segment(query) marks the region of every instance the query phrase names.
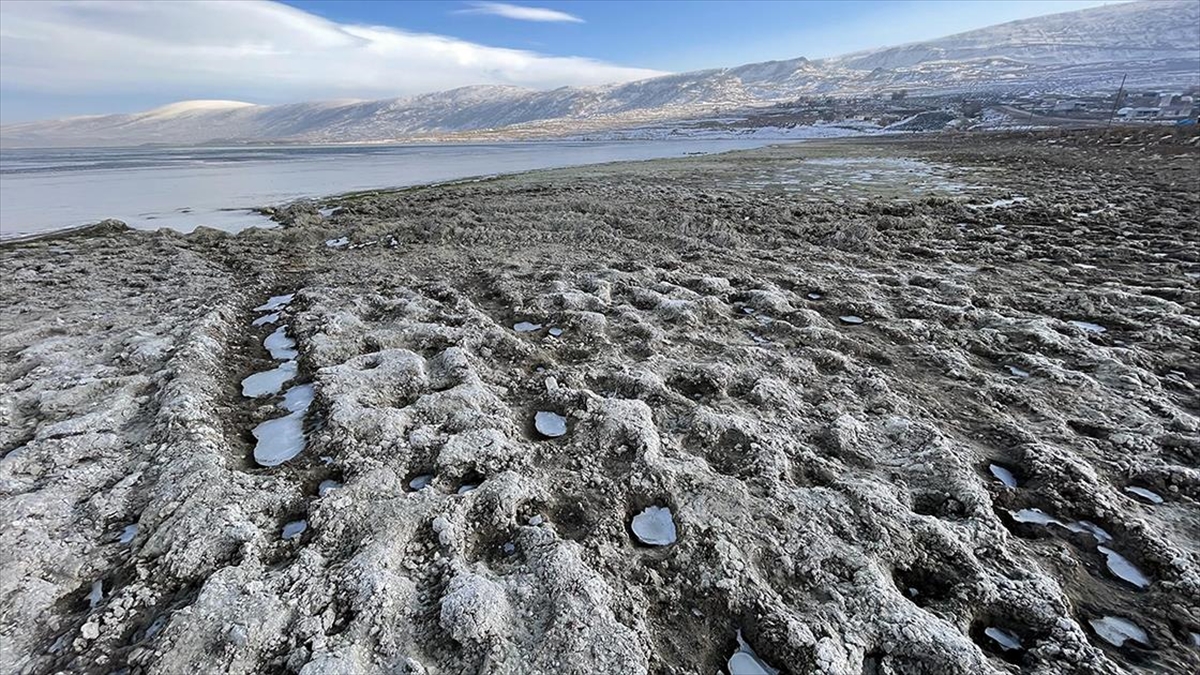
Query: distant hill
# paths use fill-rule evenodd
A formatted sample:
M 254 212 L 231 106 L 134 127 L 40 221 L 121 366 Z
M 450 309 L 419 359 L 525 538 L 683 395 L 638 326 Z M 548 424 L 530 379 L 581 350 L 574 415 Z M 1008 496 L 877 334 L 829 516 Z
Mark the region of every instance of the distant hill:
M 861 52 L 824 60 L 793 59 L 672 75 L 618 85 L 538 91 L 502 86 L 476 86 L 406 98 L 369 101 L 329 101 L 263 106 L 230 101 L 181 102 L 143 113 L 84 117 L 0 127 L 0 145 L 14 147 L 280 142 L 299 143 L 378 142 L 435 137 L 462 132 L 519 127 L 526 133 L 568 134 L 585 122 L 588 128 L 620 128 L 657 121 L 681 119 L 809 95 L 868 95 L 903 89 L 915 94 L 991 91 L 1051 91 L 1057 93 L 1111 91 L 1124 73 L 1132 87 L 1200 85 L 1200 3 L 1196 0 L 1145 0 L 1011 22 L 934 40 Z

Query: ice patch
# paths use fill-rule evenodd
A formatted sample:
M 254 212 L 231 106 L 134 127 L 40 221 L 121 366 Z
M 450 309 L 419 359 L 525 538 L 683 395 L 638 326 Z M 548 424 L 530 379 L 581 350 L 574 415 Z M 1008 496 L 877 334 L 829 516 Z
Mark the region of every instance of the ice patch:
M 477 485 L 469 484 L 461 485 L 455 494 L 464 495 L 469 493 L 477 489 L 478 487 Z
M 526 321 L 522 321 L 513 325 L 513 330 L 520 333 L 539 331 L 542 327 L 542 324 L 536 324 Z
M 984 634 L 998 645 L 1004 651 L 1013 651 L 1022 649 L 1023 646 L 1018 636 L 1007 630 L 996 627 L 989 627 L 984 630 Z
M 563 329 L 556 327 L 551 327 L 548 332 L 552 337 L 559 337 L 564 333 Z
M 1030 373 L 1023 369 L 1016 366 L 1010 365 L 1005 366 L 1012 375 L 1019 378 L 1026 378 L 1030 377 Z
M 263 345 L 269 352 L 272 358 L 276 360 L 285 361 L 297 358 L 298 354 L 295 341 L 286 334 L 286 326 L 280 326 L 265 339 Z
M 1107 543 L 1113 540 L 1112 536 L 1102 528 L 1094 523 L 1086 520 L 1082 520 L 1066 524 L 1067 529 L 1073 532 L 1090 534 L 1099 543 Z
M 321 482 L 318 487 L 318 497 L 324 497 L 331 491 L 343 487 L 343 485 L 337 481 L 330 479 L 326 479 Z
M 1125 491 L 1138 497 L 1143 501 L 1153 504 L 1161 504 L 1165 501 L 1160 495 L 1146 488 L 1135 486 L 1128 486 L 1124 488 Z
M 647 545 L 654 546 L 664 546 L 676 543 L 677 533 L 670 509 L 665 507 L 650 506 L 634 517 L 632 521 L 631 528 L 638 540 Z
M 810 300 L 820 300 L 823 298 L 823 294 L 813 291 L 815 292 L 810 292 L 805 295 Z
M 300 536 L 307 530 L 308 525 L 307 520 L 302 519 L 300 520 L 292 521 L 285 524 L 282 529 L 281 535 L 283 540 L 290 540 Z
M 1098 636 L 1106 642 L 1116 647 L 1123 647 L 1127 641 L 1131 640 L 1144 646 L 1151 645 L 1147 632 L 1129 619 L 1113 616 L 1105 616 L 1099 619 L 1089 619 L 1089 623 Z
M 411 479 L 409 483 L 409 488 L 414 491 L 419 491 L 429 486 L 434 477 L 432 474 L 422 474 Z
M 1053 524 L 1064 526 L 1063 522 L 1036 508 L 1029 508 L 1009 513 L 1017 523 L 1034 524 L 1045 526 Z
M 275 312 L 260 317 L 254 320 L 251 325 L 255 327 L 276 322 L 280 318 L 280 313 Z
M 95 609 L 103 600 L 103 580 L 97 580 L 92 585 L 89 593 L 87 597 L 90 609 Z
M 344 236 L 339 238 L 326 240 L 325 245 L 329 248 L 337 249 L 348 246 L 350 242 L 347 237 Z
M 1008 469 L 1002 466 L 995 464 L 990 464 L 988 468 L 991 473 L 1007 487 L 1014 488 L 1018 486 L 1018 482 L 1014 474 Z
M 272 467 L 283 463 L 297 456 L 305 448 L 306 440 L 303 429 L 304 415 L 313 399 L 313 386 L 309 384 L 292 387 L 284 394 L 283 407 L 291 413 L 284 417 L 266 421 L 256 426 L 252 432 L 257 441 L 254 453 L 254 460 L 261 466 Z
M 727 667 L 730 675 L 777 675 L 779 671 L 763 662 L 744 639 L 739 628 L 737 635 L 738 649 L 728 660 Z
M 293 361 L 288 361 L 275 368 L 264 372 L 253 374 L 242 380 L 242 393 L 244 397 L 255 398 L 279 393 L 285 383 L 293 379 L 297 373 L 297 363 Z
M 566 418 L 553 412 L 543 411 L 538 411 L 535 416 L 535 427 L 538 432 L 546 437 L 553 438 L 560 437 L 566 434 L 567 430 L 567 422 Z
M 854 315 L 844 315 L 839 317 L 839 319 L 842 323 L 850 325 L 859 325 L 864 323 L 864 319 L 858 316 Z
M 285 295 L 273 296 L 269 298 L 267 302 L 260 306 L 254 308 L 253 311 L 257 312 L 268 311 L 273 311 L 286 306 L 293 300 L 295 294 L 287 294 Z
M 1106 328 L 1098 324 L 1086 321 L 1072 320 L 1068 322 L 1087 332 L 1099 334 L 1106 332 Z
M 1097 549 L 1106 556 L 1106 563 L 1109 570 L 1116 577 L 1128 583 L 1141 589 L 1147 588 L 1151 582 L 1149 578 L 1135 565 L 1119 553 L 1105 546 L 1098 546 Z
M 122 531 L 117 540 L 119 544 L 129 544 L 137 535 L 139 531 L 139 525 L 135 523 L 126 526 Z
M 1010 206 L 1028 201 L 1028 197 L 1018 196 L 1005 199 L 998 199 L 987 204 L 977 205 L 968 205 L 969 208 L 981 209 L 988 208 L 1005 208 Z

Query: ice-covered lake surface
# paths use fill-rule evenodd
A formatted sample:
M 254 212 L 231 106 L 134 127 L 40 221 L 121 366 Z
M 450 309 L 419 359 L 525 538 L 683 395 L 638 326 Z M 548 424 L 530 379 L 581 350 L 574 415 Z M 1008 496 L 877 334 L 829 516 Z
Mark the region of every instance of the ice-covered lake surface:
M 693 139 L 595 142 L 531 142 L 392 146 L 244 147 L 0 150 L 0 238 L 16 237 L 117 218 L 138 229 L 172 228 L 188 232 L 201 225 L 234 232 L 252 226 L 270 227 L 273 222 L 248 210 L 254 207 L 274 205 L 305 197 L 319 197 L 354 191 L 415 185 L 539 169 L 618 161 L 673 157 L 759 147 L 780 141 L 776 139 Z

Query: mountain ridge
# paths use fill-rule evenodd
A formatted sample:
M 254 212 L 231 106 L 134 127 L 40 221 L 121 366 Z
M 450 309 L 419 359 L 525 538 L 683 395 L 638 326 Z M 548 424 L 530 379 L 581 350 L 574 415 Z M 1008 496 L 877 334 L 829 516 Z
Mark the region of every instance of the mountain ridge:
M 540 124 L 558 129 L 573 120 L 610 121 L 614 128 L 662 120 L 685 119 L 735 108 L 748 108 L 806 96 L 855 96 L 885 94 L 902 88 L 913 93 L 954 93 L 1038 90 L 1068 93 L 1114 88 L 1122 70 L 1131 74 L 1129 86 L 1195 85 L 1200 79 L 1200 4 L 1191 0 L 1168 0 L 1111 5 L 1016 21 L 921 42 L 857 52 L 818 61 L 800 57 L 668 75 L 619 84 L 534 90 L 506 85 L 476 85 L 400 98 L 359 101 L 321 101 L 266 105 L 224 101 L 184 101 L 157 108 L 173 114 L 142 113 L 92 116 L 0 126 L 0 145 L 6 147 L 135 145 L 150 143 L 181 144 L 268 142 L 317 143 L 400 141 Z

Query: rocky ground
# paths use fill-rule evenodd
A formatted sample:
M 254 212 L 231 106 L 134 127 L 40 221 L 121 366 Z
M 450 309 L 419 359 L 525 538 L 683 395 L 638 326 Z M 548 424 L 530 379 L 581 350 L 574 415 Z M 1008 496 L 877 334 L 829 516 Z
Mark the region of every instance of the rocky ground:
M 1038 673 L 1192 672 L 1200 654 L 1200 154 L 1194 134 L 1110 132 L 943 136 L 804 144 L 728 155 L 573 169 L 297 205 L 275 214 L 285 227 L 232 234 L 128 231 L 115 222 L 78 233 L 0 246 L 3 374 L 0 395 L 0 673 L 190 673 Z M 254 461 L 265 420 L 292 418 L 304 450 L 273 467 Z M 244 397 L 242 379 L 294 361 L 288 396 Z M 312 405 L 292 405 L 311 384 Z

